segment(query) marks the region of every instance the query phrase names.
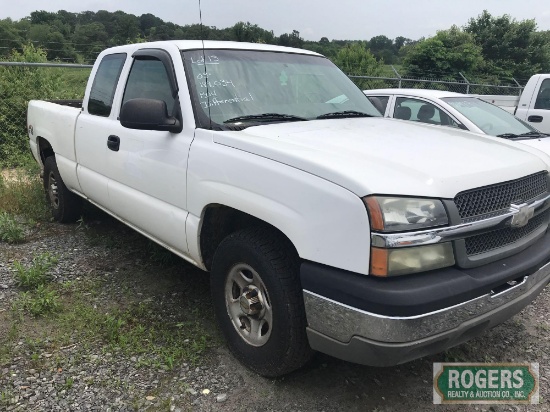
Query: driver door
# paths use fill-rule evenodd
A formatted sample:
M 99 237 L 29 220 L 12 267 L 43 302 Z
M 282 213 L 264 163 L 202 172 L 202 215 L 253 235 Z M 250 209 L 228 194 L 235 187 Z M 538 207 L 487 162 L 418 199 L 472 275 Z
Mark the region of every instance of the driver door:
M 195 128 L 184 127 L 182 132 L 174 133 L 167 131 L 125 129 L 118 120 L 109 137 L 106 159 L 109 166 L 109 179 L 108 187 L 110 208 L 115 214 L 131 224 L 137 229 L 149 234 L 166 246 L 184 254 L 188 252 L 185 234 L 185 222 L 188 214 L 186 197 L 187 163 L 188 155 Z M 176 114 L 181 118 L 178 96 L 172 91 L 178 89 L 171 83 L 175 78 L 172 61 L 169 53 L 159 49 L 143 50 L 134 53 L 131 69 L 128 74 L 120 107 L 129 100 L 139 98 L 162 100 L 166 103 L 168 113 Z

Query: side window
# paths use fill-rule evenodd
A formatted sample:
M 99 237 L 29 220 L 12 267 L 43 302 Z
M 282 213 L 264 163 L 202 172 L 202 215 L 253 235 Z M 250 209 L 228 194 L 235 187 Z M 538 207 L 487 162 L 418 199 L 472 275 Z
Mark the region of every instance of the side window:
M 389 96 L 367 96 L 369 100 L 382 115 L 384 115 L 388 104 L 389 98 Z
M 393 117 L 405 120 L 410 120 L 430 124 L 441 125 L 460 128 L 460 125 L 442 110 L 429 102 L 411 98 L 397 97 Z
M 91 89 L 87 107 L 88 112 L 93 115 L 108 117 L 110 114 L 114 95 L 120 74 L 126 59 L 126 53 L 108 55 L 104 56 L 96 73 L 93 84 Z
M 122 104 L 132 99 L 139 98 L 144 98 L 160 100 L 166 102 L 168 114 L 171 114 L 174 107 L 175 99 L 173 98 L 169 79 L 164 65 L 160 60 L 154 59 L 136 59 L 133 64 L 127 82 Z
M 550 110 L 550 79 L 545 79 L 542 83 L 536 100 L 534 108 L 537 109 Z

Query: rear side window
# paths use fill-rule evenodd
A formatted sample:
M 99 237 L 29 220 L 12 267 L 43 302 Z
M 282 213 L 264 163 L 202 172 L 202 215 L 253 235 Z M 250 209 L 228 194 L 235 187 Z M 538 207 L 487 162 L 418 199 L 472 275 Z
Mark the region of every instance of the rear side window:
M 94 81 L 91 89 L 87 107 L 90 114 L 99 116 L 108 117 L 111 111 L 114 95 L 120 74 L 126 58 L 126 53 L 106 55 L 102 60 L 96 73 Z

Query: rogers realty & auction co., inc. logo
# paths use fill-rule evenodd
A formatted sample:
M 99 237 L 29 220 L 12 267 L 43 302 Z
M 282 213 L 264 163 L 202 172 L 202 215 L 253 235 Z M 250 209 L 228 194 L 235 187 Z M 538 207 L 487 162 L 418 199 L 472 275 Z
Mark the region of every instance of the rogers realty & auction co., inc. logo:
M 497 363 L 493 364 L 487 363 L 434 363 L 433 375 L 434 379 L 434 385 L 433 400 L 434 404 L 539 404 L 539 363 Z

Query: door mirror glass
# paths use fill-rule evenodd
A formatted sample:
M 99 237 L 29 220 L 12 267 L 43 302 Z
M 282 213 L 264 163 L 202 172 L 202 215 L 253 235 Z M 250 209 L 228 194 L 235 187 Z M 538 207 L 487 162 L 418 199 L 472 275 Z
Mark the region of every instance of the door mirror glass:
M 148 130 L 167 131 L 175 133 L 182 131 L 182 124 L 177 118 L 168 115 L 167 106 L 165 101 L 161 100 L 142 98 L 136 98 L 126 101 L 123 105 L 120 114 L 120 121 L 122 126 L 131 129 Z

